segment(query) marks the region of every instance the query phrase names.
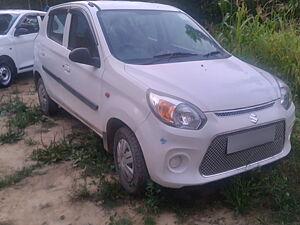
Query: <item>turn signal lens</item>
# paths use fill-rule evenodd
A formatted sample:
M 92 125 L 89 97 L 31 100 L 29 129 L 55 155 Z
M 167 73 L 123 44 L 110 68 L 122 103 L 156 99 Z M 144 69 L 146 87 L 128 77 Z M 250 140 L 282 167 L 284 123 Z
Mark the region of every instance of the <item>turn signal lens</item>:
M 159 100 L 159 102 L 157 106 L 158 110 L 159 113 L 162 118 L 166 121 L 171 122 L 172 120 L 173 114 L 175 107 L 176 106 L 171 103 L 167 101 L 163 100 Z

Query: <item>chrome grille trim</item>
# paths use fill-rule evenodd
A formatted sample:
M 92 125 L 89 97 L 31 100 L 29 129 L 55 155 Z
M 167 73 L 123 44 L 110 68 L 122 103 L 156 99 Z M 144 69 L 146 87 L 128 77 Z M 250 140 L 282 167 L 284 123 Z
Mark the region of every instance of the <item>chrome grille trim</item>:
M 266 109 L 271 107 L 275 104 L 274 100 L 273 102 L 271 102 L 259 105 L 252 107 L 241 109 L 233 110 L 223 111 L 215 112 L 215 116 L 216 115 L 220 117 L 231 116 L 239 115 L 247 113 L 249 113 Z
M 240 168 L 265 160 L 281 153 L 283 149 L 285 140 L 285 123 L 286 122 L 282 121 L 277 122 L 252 128 L 244 130 L 218 136 L 213 140 L 206 153 L 203 159 L 199 168 L 200 174 L 206 177 L 212 176 L 224 173 Z M 275 126 L 275 138 L 274 142 L 267 143 L 259 146 L 254 147 L 238 152 L 230 154 L 227 154 L 227 147 L 228 137 L 232 135 L 247 132 L 251 130 L 255 130 L 263 128 L 270 126 Z

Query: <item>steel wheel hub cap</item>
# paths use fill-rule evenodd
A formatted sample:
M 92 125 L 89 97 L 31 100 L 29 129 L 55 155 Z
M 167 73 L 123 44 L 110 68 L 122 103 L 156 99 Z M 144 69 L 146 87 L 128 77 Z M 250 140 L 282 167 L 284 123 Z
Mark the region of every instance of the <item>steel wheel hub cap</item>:
M 10 82 L 11 78 L 11 72 L 9 68 L 5 66 L 1 66 L 0 69 L 0 81 L 3 85 L 7 85 Z
M 120 139 L 117 146 L 117 159 L 119 168 L 121 171 L 126 177 L 129 182 L 133 179 L 134 169 L 133 158 L 131 149 L 128 143 L 125 139 Z

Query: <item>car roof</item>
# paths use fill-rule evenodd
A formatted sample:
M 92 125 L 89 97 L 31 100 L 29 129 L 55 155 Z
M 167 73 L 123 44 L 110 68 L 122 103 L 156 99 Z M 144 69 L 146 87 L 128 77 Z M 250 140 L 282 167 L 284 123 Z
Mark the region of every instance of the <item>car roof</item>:
M 82 4 L 87 5 L 90 3 L 96 4 L 101 10 L 122 10 L 127 9 L 131 10 L 135 9 L 140 10 L 155 10 L 174 11 L 178 11 L 180 10 L 172 6 L 161 4 L 155 3 L 151 3 L 132 1 L 105 1 L 101 0 L 103 1 L 81 1 L 65 3 L 58 6 L 69 6 L 73 4 Z
M 34 10 L 27 10 L 11 9 L 6 9 L 4 10 L 0 10 L 0 14 L 14 14 L 12 13 L 18 14 L 33 13 L 41 14 L 45 14 L 45 12 Z

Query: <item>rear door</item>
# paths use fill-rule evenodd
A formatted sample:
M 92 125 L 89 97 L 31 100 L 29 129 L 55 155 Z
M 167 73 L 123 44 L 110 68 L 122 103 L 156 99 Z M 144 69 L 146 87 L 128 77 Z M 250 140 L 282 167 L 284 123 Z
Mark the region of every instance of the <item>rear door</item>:
M 69 51 L 66 46 L 67 39 L 67 35 L 65 35 L 67 32 L 68 26 L 65 25 L 68 23 L 68 9 L 57 9 L 51 11 L 44 21 L 47 25 L 46 33 L 42 36 L 39 36 L 36 48 L 37 48 L 37 52 L 44 74 L 43 78 L 47 91 L 54 100 L 60 104 L 64 101 L 68 101 L 65 96 L 67 91 L 61 86 L 59 82 L 64 74 L 64 68 L 62 67 L 63 63 L 68 56 Z
M 25 14 L 20 20 L 16 26 L 16 28 L 21 27 L 28 29 L 29 33 L 21 35 L 16 37 L 15 35 L 14 39 L 14 43 L 16 55 L 16 61 L 17 69 L 23 71 L 28 70 L 33 68 L 34 60 L 34 41 L 38 33 L 40 28 L 39 26 L 41 18 L 36 14 Z

